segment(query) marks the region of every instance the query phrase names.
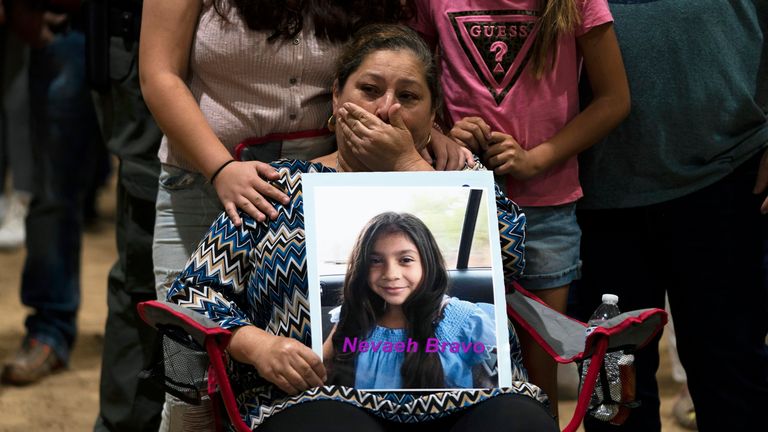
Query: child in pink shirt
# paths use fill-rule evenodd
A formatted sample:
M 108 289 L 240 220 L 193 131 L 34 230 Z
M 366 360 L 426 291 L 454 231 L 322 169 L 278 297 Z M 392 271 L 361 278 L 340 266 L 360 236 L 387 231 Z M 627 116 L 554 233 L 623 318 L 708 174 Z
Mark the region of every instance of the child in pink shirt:
M 578 178 L 577 154 L 595 143 L 622 121 L 629 111 L 629 91 L 606 0 L 417 0 L 417 15 L 413 27 L 439 49 L 446 109 L 444 122 L 451 128 L 450 135 L 481 155 L 486 166 L 495 171 L 508 195 L 521 205 L 528 219 L 526 246 L 526 269 L 520 282 L 558 310 L 565 311 L 569 284 L 579 277 L 580 264 L 579 255 L 580 230 L 575 217 L 575 202 L 583 195 Z M 533 381 L 547 392 L 557 414 L 556 365 L 536 344 L 523 341 L 525 362 Z M 578 84 L 582 64 L 590 79 L 594 97 L 584 110 L 579 110 Z

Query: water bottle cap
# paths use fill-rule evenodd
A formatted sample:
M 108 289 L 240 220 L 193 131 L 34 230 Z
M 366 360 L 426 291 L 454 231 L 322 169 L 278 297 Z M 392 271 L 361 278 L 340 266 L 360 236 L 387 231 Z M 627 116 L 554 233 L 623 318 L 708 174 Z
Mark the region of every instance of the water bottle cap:
M 602 302 L 604 303 L 613 304 L 617 304 L 619 299 L 617 295 L 611 294 L 603 294 L 602 297 Z

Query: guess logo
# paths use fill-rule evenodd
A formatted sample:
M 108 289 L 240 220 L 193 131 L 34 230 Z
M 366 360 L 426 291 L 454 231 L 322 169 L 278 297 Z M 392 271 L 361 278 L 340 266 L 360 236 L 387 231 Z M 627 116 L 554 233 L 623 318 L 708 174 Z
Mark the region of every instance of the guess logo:
M 530 48 L 534 40 L 538 15 L 537 11 L 475 11 L 448 13 L 455 33 L 468 59 L 478 76 L 491 93 L 498 106 L 519 77 L 530 56 Z

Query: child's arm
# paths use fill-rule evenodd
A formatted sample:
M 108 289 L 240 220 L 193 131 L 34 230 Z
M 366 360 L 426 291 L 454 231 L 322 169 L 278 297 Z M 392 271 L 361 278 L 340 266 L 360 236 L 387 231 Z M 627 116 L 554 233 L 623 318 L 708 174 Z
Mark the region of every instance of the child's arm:
M 518 179 L 527 179 L 546 171 L 570 158 L 593 145 L 604 137 L 628 115 L 630 104 L 629 89 L 621 55 L 612 24 L 609 23 L 595 27 L 577 39 L 591 85 L 594 97 L 588 106 L 550 139 L 527 151 L 523 150 L 511 136 L 500 134 L 496 135 L 493 140 L 496 144 L 490 146 L 485 156 L 487 165 L 498 174 L 509 174 Z
M 191 48 L 202 4 L 200 0 L 145 0 L 143 8 L 139 61 L 141 89 L 146 102 L 160 128 L 197 170 L 210 180 L 214 173 L 218 174 L 213 185 L 228 215 L 239 227 L 241 220 L 237 212 L 238 206 L 256 220 L 262 220 L 266 215 L 275 216 L 276 211 L 266 198 L 287 202 L 287 197 L 265 180 L 278 180 L 278 175 L 269 165 L 259 162 L 237 162 L 217 171 L 233 157 L 212 130 L 198 104 L 186 83 Z

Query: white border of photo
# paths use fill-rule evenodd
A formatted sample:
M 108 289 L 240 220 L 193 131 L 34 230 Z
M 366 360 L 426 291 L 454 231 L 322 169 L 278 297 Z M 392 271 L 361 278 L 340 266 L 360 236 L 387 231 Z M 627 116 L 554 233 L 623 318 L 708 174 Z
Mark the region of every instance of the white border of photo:
M 302 176 L 311 327 L 313 351 L 322 358 L 322 313 L 318 243 L 321 236 L 330 230 L 356 236 L 363 224 L 373 216 L 385 211 L 402 211 L 397 202 L 408 201 L 408 197 L 430 188 L 461 188 L 482 189 L 486 198 L 481 202 L 487 206 L 486 219 L 490 250 L 497 345 L 498 387 L 512 386 L 509 338 L 502 265 L 493 175 L 491 171 L 455 171 L 451 172 L 387 172 L 365 173 L 307 173 Z M 342 215 L 353 214 L 363 221 L 359 227 L 353 227 Z M 374 391 L 415 391 L 412 389 L 375 389 Z M 335 222 L 333 227 L 325 226 L 332 218 Z M 393 201 L 393 195 L 400 198 Z M 445 389 L 426 389 L 432 391 Z

